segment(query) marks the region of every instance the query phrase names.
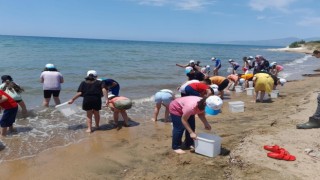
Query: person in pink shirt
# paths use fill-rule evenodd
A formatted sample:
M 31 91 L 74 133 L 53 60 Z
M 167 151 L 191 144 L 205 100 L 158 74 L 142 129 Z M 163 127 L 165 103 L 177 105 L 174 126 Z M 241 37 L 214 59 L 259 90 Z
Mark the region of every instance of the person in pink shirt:
M 210 96 L 209 98 L 205 98 L 194 96 L 188 96 L 184 97 L 178 98 L 171 102 L 169 106 L 169 110 L 173 125 L 172 148 L 176 153 L 181 154 L 186 153 L 182 149 L 181 144 L 182 146 L 182 137 L 185 130 L 186 130 L 185 135 L 185 144 L 184 144 L 186 148 L 192 148 L 194 145 L 194 141 L 197 137 L 197 134 L 195 132 L 195 115 L 197 114 L 207 130 L 211 130 L 211 127 L 207 120 L 205 116 L 205 107 L 208 99 L 214 96 Z

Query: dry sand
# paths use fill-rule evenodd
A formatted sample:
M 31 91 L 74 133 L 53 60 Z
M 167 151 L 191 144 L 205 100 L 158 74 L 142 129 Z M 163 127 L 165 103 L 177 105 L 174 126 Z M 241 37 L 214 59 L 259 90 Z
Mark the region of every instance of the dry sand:
M 245 93 L 239 94 L 232 93 L 229 100 L 227 99 L 219 115 L 208 117 L 209 121 L 213 128 L 212 132 L 222 137 L 222 146 L 225 154 L 217 157 L 211 158 L 188 152 L 182 155 L 175 154 L 171 149 L 171 124 L 146 120 L 134 120 L 140 123 L 136 126 L 127 128 L 97 131 L 89 135 L 88 138 L 78 143 L 45 151 L 34 157 L 0 163 L 1 179 L 69 179 L 182 179 L 319 179 L 320 161 L 312 158 L 303 152 L 305 148 L 320 149 L 320 129 L 300 130 L 295 128 L 295 124 L 306 122 L 309 116 L 313 114 L 316 108 L 316 97 L 318 93 L 320 77 L 308 77 L 304 80 L 289 82 L 280 88 L 280 97 L 269 103 L 252 103 L 252 98 Z M 273 145 L 275 144 L 284 147 L 292 154 L 296 156 L 297 160 L 292 162 L 267 158 L 267 151 L 263 150 L 263 145 Z M 228 113 L 228 101 L 235 101 L 240 100 L 245 101 L 245 113 Z M 206 132 L 202 124 L 197 121 L 197 132 Z

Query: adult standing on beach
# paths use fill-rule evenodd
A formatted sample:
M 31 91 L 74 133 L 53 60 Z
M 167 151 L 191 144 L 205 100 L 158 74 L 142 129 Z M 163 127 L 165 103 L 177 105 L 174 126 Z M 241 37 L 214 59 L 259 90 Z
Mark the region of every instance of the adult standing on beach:
M 87 128 L 86 132 L 90 133 L 93 131 L 92 126 L 92 119 L 94 115 L 96 128 L 97 130 L 99 127 L 100 117 L 100 113 L 102 102 L 101 98 L 103 95 L 103 87 L 104 87 L 102 82 L 97 80 L 97 72 L 94 70 L 89 70 L 87 73 L 87 78 L 86 76 L 85 81 L 82 81 L 75 96 L 71 99 L 69 100 L 69 104 L 72 104 L 78 97 L 82 96 L 83 98 L 82 109 L 86 111 L 87 119 L 87 124 L 88 128 Z
M 309 117 L 309 121 L 305 123 L 296 125 L 297 129 L 305 129 L 320 128 L 320 94 L 319 92 L 317 99 L 318 102 L 316 112 L 312 115 L 314 116 Z M 319 50 L 315 50 L 313 53 L 313 56 L 317 58 L 320 58 L 320 52 Z
M 211 127 L 207 120 L 205 116 L 205 112 L 204 112 L 206 104 L 209 104 L 210 100 L 213 96 L 207 98 L 203 98 L 195 96 L 187 96 L 185 97 L 177 98 L 170 103 L 169 108 L 171 118 L 173 123 L 172 148 L 176 153 L 181 154 L 186 153 L 182 149 L 182 137 L 185 130 L 186 130 L 185 135 L 185 144 L 184 144 L 186 148 L 191 148 L 194 144 L 194 139 L 198 138 L 195 132 L 195 115 L 197 114 L 207 130 L 211 130 Z
M 43 106 L 48 107 L 52 95 L 54 100 L 54 101 L 56 105 L 60 104 L 59 94 L 60 94 L 61 87 L 61 83 L 65 82 L 64 81 L 64 79 L 62 75 L 56 68 L 53 64 L 46 64 L 44 71 L 41 73 L 40 78 L 40 82 L 43 83 L 43 87 L 44 97 Z

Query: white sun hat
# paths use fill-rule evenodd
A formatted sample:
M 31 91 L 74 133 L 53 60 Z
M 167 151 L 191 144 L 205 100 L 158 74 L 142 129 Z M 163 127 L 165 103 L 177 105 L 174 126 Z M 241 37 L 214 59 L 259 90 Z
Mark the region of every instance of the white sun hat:
M 206 100 L 206 104 L 210 109 L 217 110 L 221 109 L 221 108 L 223 104 L 223 102 L 221 98 L 215 95 L 211 96 L 209 96 Z
M 282 87 L 287 81 L 287 80 L 283 78 L 280 78 L 279 80 Z
M 97 76 L 97 72 L 94 70 L 90 70 L 87 72 L 87 76 L 89 76 L 91 74 L 96 77 Z
M 245 80 L 244 78 L 240 78 L 239 83 L 242 84 L 246 81 Z

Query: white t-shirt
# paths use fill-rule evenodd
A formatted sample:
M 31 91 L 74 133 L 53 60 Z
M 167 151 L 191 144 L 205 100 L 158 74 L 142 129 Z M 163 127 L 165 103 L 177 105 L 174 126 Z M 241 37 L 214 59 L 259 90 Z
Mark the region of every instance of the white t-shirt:
M 61 83 L 63 79 L 63 77 L 61 73 L 57 71 L 43 71 L 40 76 L 41 79 L 43 79 L 43 90 L 61 90 Z

